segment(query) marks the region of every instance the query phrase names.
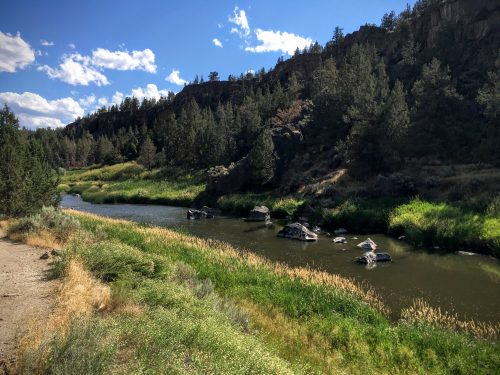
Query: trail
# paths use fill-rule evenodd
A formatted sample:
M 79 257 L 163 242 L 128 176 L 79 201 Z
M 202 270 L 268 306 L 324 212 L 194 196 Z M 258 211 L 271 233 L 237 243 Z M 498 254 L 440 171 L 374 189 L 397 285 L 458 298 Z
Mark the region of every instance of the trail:
M 41 319 L 46 319 L 53 305 L 54 299 L 54 288 L 56 281 L 46 281 L 46 272 L 49 268 L 49 260 L 39 259 L 46 250 L 29 246 L 8 240 L 0 230 L 0 375 L 10 374 L 9 369 L 14 368 L 19 340 L 25 332 L 30 321 Z

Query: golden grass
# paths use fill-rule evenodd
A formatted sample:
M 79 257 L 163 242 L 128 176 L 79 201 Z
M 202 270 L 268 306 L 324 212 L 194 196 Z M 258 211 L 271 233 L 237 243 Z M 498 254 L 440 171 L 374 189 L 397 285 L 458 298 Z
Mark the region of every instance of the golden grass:
M 75 260 L 71 260 L 68 265 L 66 276 L 56 293 L 57 297 L 55 307 L 52 313 L 44 320 L 30 323 L 29 328 L 25 336 L 21 339 L 19 347 L 19 353 L 20 363 L 22 363 L 23 354 L 41 350 L 45 341 L 57 335 L 64 336 L 67 332 L 73 317 L 82 318 L 89 315 L 93 312 L 107 310 L 111 303 L 111 293 L 109 287 L 102 284 L 93 278 L 89 272 L 85 270 L 82 264 Z
M 299 267 L 293 268 L 284 264 L 272 262 L 260 256 L 245 250 L 240 250 L 225 242 L 211 239 L 204 239 L 190 235 L 186 235 L 166 228 L 152 227 L 150 228 L 140 227 L 129 221 L 102 217 L 94 214 L 71 210 L 65 210 L 66 213 L 76 216 L 85 217 L 107 223 L 131 226 L 135 231 L 141 234 L 145 237 L 147 242 L 154 242 L 159 241 L 163 243 L 181 243 L 186 246 L 195 248 L 216 257 L 222 262 L 226 259 L 237 259 L 249 265 L 257 268 L 262 267 L 269 269 L 279 275 L 286 276 L 294 280 L 300 280 L 312 284 L 332 287 L 349 294 L 354 295 L 386 315 L 390 313 L 388 308 L 383 302 L 381 298 L 372 288 L 362 286 L 350 279 L 335 274 L 319 271 L 304 267 Z
M 402 310 L 401 315 L 401 320 L 404 322 L 414 324 L 426 324 L 434 327 L 445 328 L 452 330 L 465 332 L 473 335 L 479 338 L 488 338 L 495 339 L 500 337 L 500 324 L 488 322 L 476 322 L 473 320 L 463 321 L 458 319 L 457 315 L 444 311 L 439 308 L 435 308 L 419 298 L 413 302 L 412 306 Z

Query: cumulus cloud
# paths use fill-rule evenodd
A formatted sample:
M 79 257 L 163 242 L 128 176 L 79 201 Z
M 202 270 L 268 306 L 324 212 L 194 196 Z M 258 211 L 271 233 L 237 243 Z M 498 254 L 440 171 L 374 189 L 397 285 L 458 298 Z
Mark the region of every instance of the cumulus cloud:
M 228 18 L 228 21 L 236 25 L 238 28 L 233 27 L 231 30 L 231 33 L 238 33 L 242 37 L 248 37 L 250 34 L 250 28 L 248 20 L 245 11 L 235 7 L 233 12 L 233 16 Z
M 68 47 L 72 49 L 76 49 L 76 45 L 74 43 L 70 43 L 69 42 Z
M 187 83 L 188 82 L 180 77 L 180 72 L 179 70 L 173 69 L 171 73 L 165 78 L 165 80 L 171 83 L 181 86 Z
M 218 38 L 214 38 L 212 41 L 214 45 L 218 47 L 223 48 L 223 46 L 221 42 Z
M 148 49 L 141 51 L 133 51 L 130 53 L 127 51 L 111 51 L 102 48 L 98 48 L 92 52 L 92 63 L 97 67 L 118 70 L 142 70 L 151 73 L 156 73 L 157 67 L 155 64 L 155 56 L 152 50 Z
M 18 32 L 15 36 L 8 33 L 4 33 L 0 31 L 0 71 L 13 73 L 18 69 L 23 69 L 35 61 L 35 52 L 28 43 L 24 41 Z
M 52 79 L 58 79 L 71 85 L 81 85 L 88 86 L 90 82 L 100 86 L 109 84 L 108 78 L 92 65 L 92 60 L 87 56 L 83 56 L 77 53 L 74 54 L 66 55 L 63 57 L 63 61 L 58 68 L 52 68 L 46 65 L 38 67 L 38 70 L 44 72 Z
M 48 100 L 35 93 L 29 92 L 25 92 L 21 94 L 12 92 L 0 92 L 0 102 L 2 105 L 7 104 L 19 119 L 21 126 L 33 129 L 40 127 L 58 127 L 63 126 L 84 114 L 84 110 L 79 102 L 70 97 L 53 100 Z
M 131 94 L 128 96 L 132 96 L 137 98 L 141 100 L 145 98 L 149 99 L 153 98 L 158 100 L 161 96 L 165 97 L 169 94 L 167 90 L 158 90 L 158 87 L 154 84 L 146 84 L 148 85 L 144 88 L 138 87 L 139 88 L 132 89 Z
M 292 33 L 269 30 L 263 30 L 259 28 L 255 30 L 256 38 L 262 43 L 256 46 L 249 46 L 245 47 L 246 51 L 259 53 L 266 52 L 275 52 L 280 51 L 289 55 L 293 55 L 294 51 L 298 48 L 302 50 L 312 44 L 312 40 Z
M 124 96 L 124 94 L 122 92 L 116 91 L 112 98 L 112 103 L 119 105 L 123 100 Z
M 84 108 L 87 108 L 96 102 L 96 96 L 93 94 L 90 95 L 85 97 L 78 100 L 79 104 Z
M 49 41 L 42 39 L 41 38 L 40 42 L 42 46 L 54 46 L 54 42 Z

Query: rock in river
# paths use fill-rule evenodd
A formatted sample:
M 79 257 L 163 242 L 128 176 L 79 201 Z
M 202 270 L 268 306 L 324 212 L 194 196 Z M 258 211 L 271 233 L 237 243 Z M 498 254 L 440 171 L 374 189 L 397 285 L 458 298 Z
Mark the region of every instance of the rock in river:
M 368 239 L 358 244 L 357 246 L 361 248 L 366 250 L 373 251 L 377 248 L 377 246 L 374 241 L 369 238 Z
M 379 253 L 375 253 L 372 251 L 368 251 L 361 256 L 356 258 L 356 262 L 364 264 L 371 264 L 377 262 L 385 262 L 392 261 L 392 259 L 389 253 L 383 252 Z
M 192 220 L 192 219 L 196 219 L 213 218 L 213 215 L 202 210 L 190 209 L 188 209 L 187 212 L 187 219 Z
M 245 220 L 245 221 L 254 222 L 265 221 L 269 221 L 270 219 L 270 212 L 267 206 L 255 206 L 250 212 L 248 216 Z
M 345 237 L 335 237 L 333 240 L 334 243 L 347 243 L 347 241 Z
M 317 234 L 309 230 L 303 225 L 299 223 L 295 223 L 291 224 L 287 224 L 283 229 L 278 232 L 277 237 L 281 237 L 294 239 L 302 241 L 316 241 L 318 238 Z

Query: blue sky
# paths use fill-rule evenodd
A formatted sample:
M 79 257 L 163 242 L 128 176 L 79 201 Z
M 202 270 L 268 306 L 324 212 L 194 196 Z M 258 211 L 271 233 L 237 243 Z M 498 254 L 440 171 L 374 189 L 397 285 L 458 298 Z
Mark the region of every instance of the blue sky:
M 273 67 L 280 56 L 287 58 L 297 46 L 303 47 L 316 40 L 323 45 L 330 39 L 335 26 L 341 26 L 346 34 L 366 23 L 379 24 L 382 15 L 390 10 L 401 11 L 410 0 L 377 0 L 255 1 L 136 1 L 120 0 L 110 1 L 63 1 L 59 0 L 33 1 L 18 0 L 4 3 L 0 28 L 0 104 L 7 103 L 19 117 L 21 125 L 32 128 L 43 126 L 62 126 L 76 118 L 101 106 L 119 102 L 124 96 L 157 97 L 169 91 L 180 92 L 184 82 L 193 80 L 196 75 L 207 77 L 210 71 L 216 70 L 223 80 L 230 74 L 238 74 L 264 67 L 268 70 Z

